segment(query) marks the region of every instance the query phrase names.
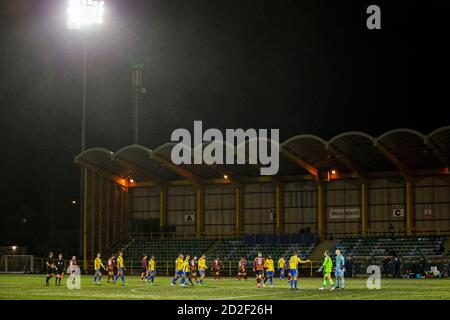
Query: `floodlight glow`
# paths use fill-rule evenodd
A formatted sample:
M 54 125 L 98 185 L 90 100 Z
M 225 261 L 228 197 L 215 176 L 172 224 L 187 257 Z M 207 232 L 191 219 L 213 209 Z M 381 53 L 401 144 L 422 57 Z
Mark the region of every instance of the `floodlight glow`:
M 96 24 L 103 24 L 104 5 L 104 1 L 90 0 L 69 0 L 67 11 L 67 29 L 80 29 L 83 27 Z
M 12 250 L 15 251 L 17 250 L 17 246 L 12 246 Z

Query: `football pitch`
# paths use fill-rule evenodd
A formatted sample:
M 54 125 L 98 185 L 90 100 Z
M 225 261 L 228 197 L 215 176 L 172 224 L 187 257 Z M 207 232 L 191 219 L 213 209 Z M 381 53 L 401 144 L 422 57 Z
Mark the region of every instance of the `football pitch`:
M 51 286 L 45 287 L 45 275 L 19 275 L 1 274 L 0 279 L 0 300 L 109 300 L 113 299 L 126 300 L 137 300 L 141 299 L 158 300 L 306 300 L 404 300 L 435 300 L 450 299 L 450 280 L 446 279 L 382 279 L 380 290 L 369 290 L 366 286 L 366 279 L 360 278 L 346 279 L 346 290 L 322 291 L 317 290 L 321 285 L 321 278 L 306 278 L 299 281 L 299 291 L 291 291 L 288 282 L 275 279 L 274 287 L 256 288 L 256 282 L 252 277 L 245 281 L 239 281 L 234 278 L 223 278 L 219 282 L 207 277 L 205 286 L 184 287 L 170 285 L 171 277 L 156 277 L 154 286 L 148 286 L 137 277 L 126 277 L 127 286 L 108 284 L 103 276 L 103 285 L 93 285 L 91 276 L 82 276 L 81 289 L 69 290 L 65 285 L 66 278 L 62 280 L 63 286 L 54 286 L 54 278 L 50 279 Z

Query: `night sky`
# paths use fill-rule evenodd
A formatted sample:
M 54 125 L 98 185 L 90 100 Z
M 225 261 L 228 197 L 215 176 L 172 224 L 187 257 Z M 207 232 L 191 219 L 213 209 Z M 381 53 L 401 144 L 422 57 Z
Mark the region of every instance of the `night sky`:
M 449 51 L 447 47 L 449 35 L 448 14 L 443 1 L 331 1 L 205 0 L 177 1 L 157 0 L 106 0 L 105 24 L 87 32 L 88 56 L 87 147 L 102 146 L 114 151 L 133 142 L 133 101 L 130 64 L 133 59 L 145 64 L 144 84 L 147 90 L 140 107 L 140 143 L 152 149 L 168 141 L 173 130 L 181 127 L 191 129 L 194 120 L 202 120 L 205 128 L 280 128 L 281 140 L 300 133 L 309 133 L 329 138 L 344 131 L 357 130 L 376 135 L 393 128 L 407 127 L 426 133 L 440 126 L 449 125 L 448 98 Z M 80 150 L 82 74 L 82 32 L 67 30 L 65 23 L 66 1 L 36 0 L 1 0 L 0 5 L 0 106 L 1 172 L 0 241 L 4 244 L 62 247 L 77 246 L 79 209 L 70 202 L 79 198 L 79 168 L 73 164 L 73 158 Z M 382 14 L 382 29 L 373 31 L 366 29 L 366 7 L 371 4 L 380 5 Z M 52 239 L 49 230 L 59 231 Z

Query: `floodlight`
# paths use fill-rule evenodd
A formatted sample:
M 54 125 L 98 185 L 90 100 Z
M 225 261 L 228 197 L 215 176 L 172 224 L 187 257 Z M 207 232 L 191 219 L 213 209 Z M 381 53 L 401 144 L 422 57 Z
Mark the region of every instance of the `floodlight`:
M 104 5 L 104 1 L 92 0 L 69 0 L 67 11 L 67 29 L 80 29 L 87 26 L 96 24 L 98 25 L 103 23 Z

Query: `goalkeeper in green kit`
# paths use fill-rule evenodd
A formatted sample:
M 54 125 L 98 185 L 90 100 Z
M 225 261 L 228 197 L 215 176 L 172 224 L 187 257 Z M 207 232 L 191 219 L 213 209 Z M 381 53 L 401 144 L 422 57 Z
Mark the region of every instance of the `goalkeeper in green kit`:
M 319 271 L 323 271 L 324 274 L 322 287 L 318 289 L 321 290 L 325 290 L 327 281 L 327 279 L 329 283 L 331 287 L 330 291 L 331 290 L 335 290 L 335 288 L 334 283 L 331 276 L 331 272 L 333 267 L 333 263 L 331 258 L 329 256 L 329 252 L 325 250 L 324 255 L 324 261 L 322 266 L 319 270 Z

